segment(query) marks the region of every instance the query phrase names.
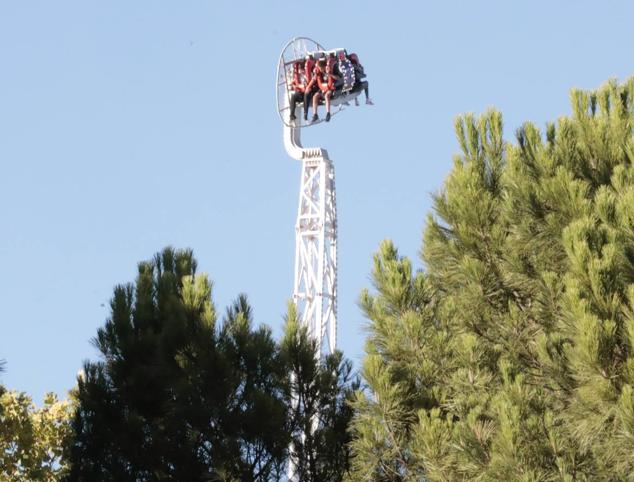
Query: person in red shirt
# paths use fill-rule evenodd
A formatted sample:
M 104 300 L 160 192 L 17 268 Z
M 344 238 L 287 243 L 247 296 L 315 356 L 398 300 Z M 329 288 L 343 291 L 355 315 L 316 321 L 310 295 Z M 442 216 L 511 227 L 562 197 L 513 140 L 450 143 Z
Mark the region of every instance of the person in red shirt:
M 322 58 L 319 62 L 315 71 L 317 83 L 319 89 L 313 97 L 313 122 L 319 120 L 318 113 L 318 107 L 319 101 L 323 98 L 325 102 L 326 110 L 327 111 L 325 119 L 327 123 L 331 118 L 330 105 L 330 100 L 335 90 L 335 82 L 339 79 L 333 72 L 334 58 L 332 62 L 330 58 L 328 62 Z
M 293 90 L 290 100 L 290 120 L 292 121 L 296 120 L 295 110 L 298 102 L 303 102 L 305 98 L 306 78 L 304 68 L 304 64 L 301 62 L 295 62 L 293 65 L 293 76 L 291 86 Z
M 317 62 L 315 60 L 313 55 L 311 53 L 305 57 L 304 69 L 306 82 L 304 96 L 304 119 L 306 122 L 308 115 L 308 110 L 313 98 L 314 94 L 318 91 L 318 87 L 315 72 Z

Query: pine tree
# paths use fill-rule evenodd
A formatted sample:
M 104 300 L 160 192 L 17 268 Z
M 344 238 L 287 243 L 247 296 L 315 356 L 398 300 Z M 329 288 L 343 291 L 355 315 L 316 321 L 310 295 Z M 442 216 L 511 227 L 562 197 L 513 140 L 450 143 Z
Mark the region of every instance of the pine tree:
M 363 372 L 370 391 L 356 394 L 353 480 L 631 480 L 634 469 L 634 309 L 634 138 L 634 79 L 620 85 L 613 80 L 595 92 L 572 91 L 572 116 L 547 125 L 544 134 L 530 122 L 517 130 L 515 144 L 503 140 L 501 115 L 493 110 L 477 118 L 469 114 L 457 119 L 456 130 L 462 154 L 455 158 L 454 168 L 434 200 L 435 215 L 429 217 L 422 250 L 425 272 L 413 273 L 409 260 L 400 258 L 391 243 L 385 243 L 376 258 L 373 275 L 376 293 L 362 295 L 362 304 L 371 323 Z
M 211 298 L 211 285 L 206 276 L 196 273 L 196 264 L 191 251 L 175 251 L 168 248 L 149 262 L 140 263 L 136 284 L 116 287 L 111 304 L 112 315 L 94 339 L 103 361 L 85 363 L 85 375 L 78 382 L 78 408 L 74 423 L 76 438 L 73 446 L 71 480 L 102 481 L 137 481 L 268 480 L 281 472 L 288 440 L 284 394 L 285 372 L 279 356 L 279 350 L 267 328 L 253 329 L 250 306 L 242 295 L 228 311 L 222 326 L 216 326 L 216 314 Z
M 289 375 L 286 397 L 289 414 L 289 431 L 292 437 L 293 447 L 292 453 L 295 479 L 304 482 L 341 482 L 349 470 L 350 448 L 350 434 L 348 430 L 353 413 L 350 403 L 353 394 L 359 387 L 359 380 L 352 375 L 352 364 L 338 351 L 320 357 L 317 353 L 317 343 L 309 336 L 307 327 L 300 325 L 294 304 L 289 303 L 284 336 L 281 342 L 281 354 Z
M 315 355 L 316 344 L 299 325 L 292 304 L 283 340 L 278 343 L 272 337 L 270 329 L 264 326 L 255 327 L 251 307 L 243 294 L 228 308 L 222 322 L 218 322 L 211 296 L 212 285 L 206 276 L 196 273 L 196 263 L 191 251 L 176 251 L 168 248 L 148 262 L 140 263 L 136 283 L 115 287 L 110 316 L 93 341 L 103 357 L 99 362 L 87 362 L 78 382 L 70 481 L 190 481 L 257 482 L 285 480 L 291 439 L 301 453 L 300 481 L 340 482 L 349 466 L 348 429 L 353 410 L 348 402 L 358 386 L 352 378 L 350 363 L 339 353 L 326 357 L 323 363 Z M 290 399 L 298 394 L 302 403 L 293 406 Z

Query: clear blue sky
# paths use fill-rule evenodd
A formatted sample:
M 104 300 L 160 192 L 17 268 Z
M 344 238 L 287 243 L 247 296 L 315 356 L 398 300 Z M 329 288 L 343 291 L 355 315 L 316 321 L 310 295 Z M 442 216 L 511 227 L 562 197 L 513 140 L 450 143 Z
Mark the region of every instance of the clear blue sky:
M 0 381 L 9 387 L 30 392 L 38 401 L 48 389 L 62 394 L 73 385 L 83 360 L 98 357 L 89 341 L 106 318 L 113 285 L 134 280 L 136 264 L 167 245 L 194 248 L 201 269 L 215 281 L 214 297 L 220 311 L 242 291 L 250 296 L 258 322 L 269 324 L 278 334 L 292 286 L 294 232 L 300 165 L 285 155 L 274 99 L 275 69 L 280 49 L 292 36 L 307 35 L 329 48 L 344 47 L 359 54 L 368 74 L 375 106 L 354 108 L 305 133 L 305 144 L 326 146 L 336 166 L 339 216 L 339 346 L 358 364 L 363 354 L 364 320 L 356 303 L 361 289 L 368 286 L 372 255 L 381 240 L 389 237 L 421 268 L 418 253 L 431 193 L 439 189 L 457 151 L 452 124 L 456 115 L 495 106 L 503 112 L 507 139 L 525 119 L 543 124 L 569 112 L 568 93 L 571 87 L 593 88 L 612 77 L 623 79 L 633 74 L 631 28 L 634 8 L 630 2 L 546 1 L 519 2 L 326 1 L 55 1 L 0 1 L 0 357 L 8 361 Z

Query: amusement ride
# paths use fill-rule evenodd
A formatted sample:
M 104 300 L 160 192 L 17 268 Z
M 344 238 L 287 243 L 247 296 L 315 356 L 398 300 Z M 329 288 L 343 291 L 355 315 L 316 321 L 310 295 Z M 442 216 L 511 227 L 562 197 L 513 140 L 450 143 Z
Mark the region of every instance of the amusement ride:
M 303 147 L 301 141 L 301 130 L 325 121 L 341 112 L 352 103 L 359 105 L 357 97 L 365 90 L 366 104 L 372 104 L 368 96 L 368 85 L 356 54 L 349 54 L 342 48 L 326 50 L 318 43 L 306 37 L 297 37 L 287 43 L 280 54 L 277 70 L 277 84 L 276 91 L 277 109 L 283 125 L 284 146 L 288 155 L 302 163 L 298 209 L 295 231 L 296 235 L 293 297 L 300 323 L 307 327 L 308 333 L 317 343 L 317 358 L 334 352 L 336 348 L 337 326 L 337 215 L 334 165 L 325 149 L 320 147 Z M 288 469 L 288 480 L 298 480 L 291 446 L 291 462 Z M 319 74 L 323 81 L 317 88 L 310 88 L 309 80 Z M 323 104 L 327 111 L 325 119 L 319 119 L 316 110 Z M 307 114 L 310 107 L 314 112 L 310 118 Z

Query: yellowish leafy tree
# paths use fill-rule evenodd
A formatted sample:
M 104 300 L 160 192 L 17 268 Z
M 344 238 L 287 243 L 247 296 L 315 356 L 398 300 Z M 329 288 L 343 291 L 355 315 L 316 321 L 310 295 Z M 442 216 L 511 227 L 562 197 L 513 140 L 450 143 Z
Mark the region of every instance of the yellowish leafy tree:
M 0 386 L 0 482 L 15 482 L 19 481 L 50 482 L 61 480 L 67 470 L 67 459 L 65 455 L 72 436 L 72 429 L 70 423 L 73 411 L 71 402 L 59 399 L 52 392 L 46 395 L 42 407 L 37 407 L 29 396 L 23 392 L 9 391 Z

